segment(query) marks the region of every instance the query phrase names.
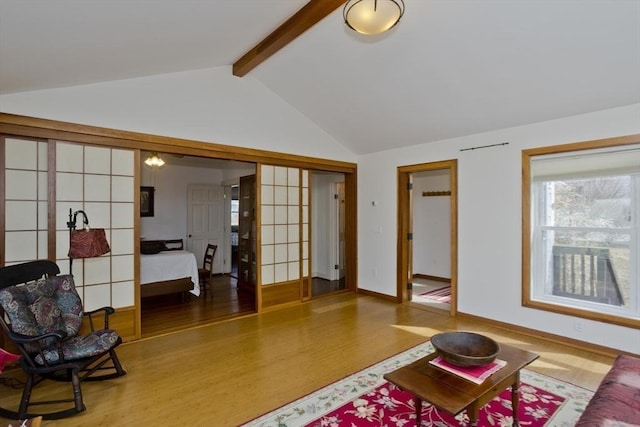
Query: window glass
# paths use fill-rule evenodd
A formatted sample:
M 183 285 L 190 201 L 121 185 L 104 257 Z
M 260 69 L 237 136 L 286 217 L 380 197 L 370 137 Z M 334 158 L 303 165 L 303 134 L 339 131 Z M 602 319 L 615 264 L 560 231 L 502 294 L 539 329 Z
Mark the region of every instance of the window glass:
M 583 311 L 606 316 L 638 319 L 640 302 L 638 288 L 640 221 L 640 147 L 632 147 L 586 150 L 579 153 L 558 153 L 531 157 L 529 196 L 524 199 L 530 201 L 529 211 L 530 219 L 530 248 L 529 257 L 530 275 L 527 279 L 525 305 L 533 305 L 537 302 L 555 306 L 554 311 L 568 311 L 571 315 Z
M 231 226 L 233 227 L 237 227 L 239 223 L 239 201 L 237 200 L 231 200 Z

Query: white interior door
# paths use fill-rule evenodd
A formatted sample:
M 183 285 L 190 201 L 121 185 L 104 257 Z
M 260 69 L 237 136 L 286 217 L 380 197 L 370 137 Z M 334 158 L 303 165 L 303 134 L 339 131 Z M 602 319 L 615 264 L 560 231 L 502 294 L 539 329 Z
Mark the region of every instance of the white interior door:
M 188 186 L 187 241 L 187 250 L 194 253 L 201 268 L 206 247 L 208 243 L 218 245 L 218 251 L 215 256 L 213 266 L 214 273 L 223 273 L 224 244 L 225 246 L 224 230 L 224 190 L 222 186 L 193 184 Z

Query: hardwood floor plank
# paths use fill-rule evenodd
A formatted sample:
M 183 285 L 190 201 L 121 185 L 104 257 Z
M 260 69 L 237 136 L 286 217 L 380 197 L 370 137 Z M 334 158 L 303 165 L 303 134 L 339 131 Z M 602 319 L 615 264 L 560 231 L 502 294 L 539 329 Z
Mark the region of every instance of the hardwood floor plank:
M 215 275 L 209 289 L 206 294 L 199 297 L 189 295 L 186 301 L 184 299 L 185 295 L 173 294 L 142 299 L 142 337 L 146 338 L 166 333 L 173 332 L 217 321 L 241 316 L 255 312 L 255 300 L 253 294 L 237 290 L 237 280 L 227 275 Z
M 506 343 L 539 353 L 541 357 L 529 369 L 594 390 L 612 363 L 614 357 L 594 353 L 469 320 L 458 320 L 447 315 L 413 308 L 368 296 L 340 294 L 317 299 L 301 305 L 198 327 L 122 345 L 118 349 L 119 356 L 128 371 L 126 376 L 112 380 L 83 384 L 83 393 L 87 411 L 73 417 L 56 421 L 45 421 L 44 426 L 131 425 L 144 426 L 167 425 L 201 425 L 234 426 L 240 424 L 375 363 L 425 341 L 438 332 L 452 330 L 476 331 Z M 51 396 L 60 390 L 69 391 L 69 385 L 47 382 L 36 388 L 34 398 L 40 400 L 44 394 Z M 0 387 L 0 406 L 17 405 L 21 391 Z

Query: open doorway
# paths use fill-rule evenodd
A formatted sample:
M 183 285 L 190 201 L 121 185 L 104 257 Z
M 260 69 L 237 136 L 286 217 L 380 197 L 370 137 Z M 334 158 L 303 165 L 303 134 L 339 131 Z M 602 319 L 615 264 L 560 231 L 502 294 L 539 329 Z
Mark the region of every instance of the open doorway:
M 233 262 L 238 260 L 232 255 L 234 247 L 232 217 L 232 198 L 237 198 L 237 186 L 241 176 L 255 174 L 255 163 L 213 159 L 183 155 L 169 155 L 162 153 L 166 163 L 162 168 L 152 169 L 140 162 L 141 184 L 155 188 L 155 215 L 140 218 L 140 237 L 147 240 L 166 241 L 170 239 L 182 242 L 183 252 L 189 253 L 189 278 L 194 292 L 167 292 L 141 298 L 140 303 L 142 337 L 147 337 L 256 312 L 255 293 L 238 292 L 237 279 L 229 274 L 233 271 Z M 213 263 L 213 276 L 209 278 L 198 274 L 198 269 L 203 267 L 204 249 L 209 244 L 217 245 Z M 167 266 L 178 263 L 164 262 L 158 274 L 162 274 L 151 284 L 141 282 L 141 286 L 169 287 L 177 277 L 164 276 L 175 273 Z M 179 271 L 180 276 L 188 274 Z M 206 284 L 207 292 L 203 291 Z
M 406 166 L 398 168 L 399 180 L 398 192 L 399 196 L 398 277 L 398 299 L 402 302 L 408 302 L 421 308 L 446 310 L 453 316 L 456 312 L 457 268 L 457 160 Z
M 412 173 L 412 193 L 413 226 L 412 275 L 412 292 L 407 296 L 415 303 L 430 307 L 449 311 L 451 298 L 451 261 L 450 257 L 451 239 L 450 231 L 451 227 L 451 211 L 450 170 L 446 168 L 421 171 Z
M 242 200 L 241 179 L 256 174 L 256 163 L 214 159 L 185 155 L 166 155 L 166 165 L 161 169 L 152 170 L 141 165 L 141 185 L 155 186 L 156 192 L 156 217 L 140 218 L 141 237 L 164 240 L 168 238 L 182 239 L 186 243 L 193 232 L 187 231 L 187 186 L 193 183 L 221 186 L 224 190 L 224 230 L 214 259 L 219 263 L 213 277 L 213 285 L 208 293 L 199 296 L 175 294 L 141 299 L 140 304 L 142 336 L 146 337 L 259 311 L 264 299 L 257 301 L 263 293 L 245 291 L 239 283 L 241 268 L 235 266 L 240 258 L 234 252 L 234 245 L 240 253 L 241 232 L 238 224 L 237 242 L 234 238 L 234 223 L 242 223 L 243 213 L 242 202 L 234 209 L 235 199 Z M 309 259 L 313 281 L 320 283 L 320 287 L 309 286 L 305 299 L 337 292 L 354 292 L 356 288 L 357 251 L 356 178 L 355 172 L 311 170 L 311 209 L 309 213 L 311 221 L 326 221 L 328 225 L 317 228 L 318 224 L 311 224 L 309 234 L 311 255 Z M 195 256 L 198 267 L 202 266 L 203 256 Z M 234 215 L 238 218 L 237 222 L 231 222 Z M 260 266 L 261 259 L 257 259 L 256 267 Z M 210 217 L 203 214 L 202 220 Z M 239 185 L 239 190 L 232 188 Z M 325 241 L 316 242 L 317 238 Z
M 312 216 L 311 220 L 312 228 L 312 297 L 324 295 L 335 292 L 346 290 L 345 274 L 345 174 L 317 171 L 312 172 Z

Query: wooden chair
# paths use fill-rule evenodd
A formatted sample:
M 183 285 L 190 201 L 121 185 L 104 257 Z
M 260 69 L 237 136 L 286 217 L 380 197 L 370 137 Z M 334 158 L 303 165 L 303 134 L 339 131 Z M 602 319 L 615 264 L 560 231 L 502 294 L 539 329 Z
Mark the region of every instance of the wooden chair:
M 56 419 L 66 417 L 85 410 L 81 389 L 81 382 L 119 377 L 126 374 L 114 350 L 122 341 L 116 331 L 109 329 L 109 315 L 116 311 L 109 306 L 88 312 L 84 312 L 71 275 L 58 275 L 60 271 L 54 261 L 40 260 L 0 268 L 0 305 L 4 311 L 0 317 L 0 323 L 6 334 L 21 353 L 20 365 L 27 375 L 18 412 L 0 408 L 0 416 L 15 419 L 26 419 L 41 416 L 45 419 Z M 30 402 L 33 389 L 45 379 L 72 382 L 72 398 Z M 56 404 L 57 412 L 39 413 L 28 412 L 29 406 Z M 88 318 L 91 332 L 79 336 L 84 317 Z M 60 411 L 59 403 L 73 403 Z
M 217 245 L 208 244 L 204 254 L 203 267 L 199 269 L 199 274 L 200 288 L 205 296 L 207 291 L 207 287 L 212 284 L 213 268 L 213 262 L 215 254 L 217 250 Z

